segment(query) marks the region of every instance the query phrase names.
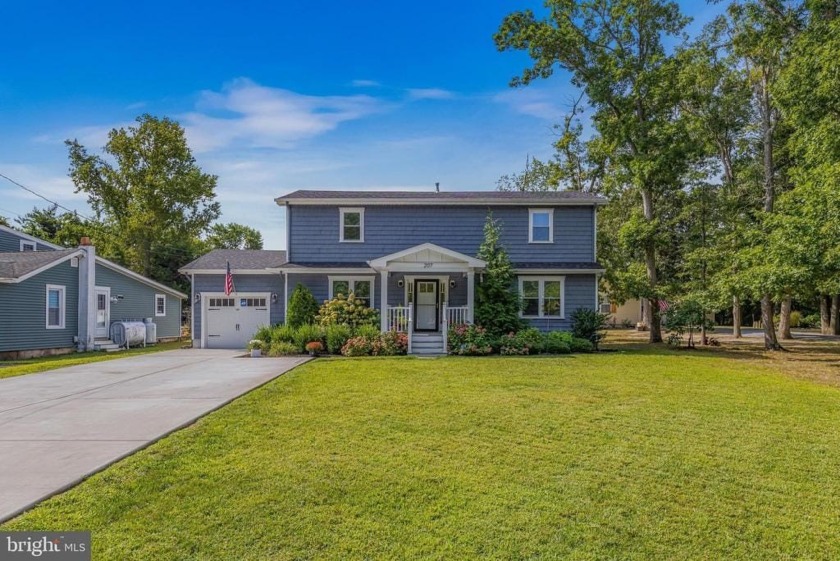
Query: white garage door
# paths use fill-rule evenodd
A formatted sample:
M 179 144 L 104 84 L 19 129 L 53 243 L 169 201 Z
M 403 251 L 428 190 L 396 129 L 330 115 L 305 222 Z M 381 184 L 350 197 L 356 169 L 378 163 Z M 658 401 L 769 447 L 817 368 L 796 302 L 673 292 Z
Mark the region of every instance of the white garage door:
M 204 311 L 206 335 L 205 344 L 206 348 L 237 349 L 244 349 L 260 326 L 270 324 L 269 304 L 270 300 L 270 294 L 257 293 L 248 295 L 238 294 L 229 296 L 204 294 Z

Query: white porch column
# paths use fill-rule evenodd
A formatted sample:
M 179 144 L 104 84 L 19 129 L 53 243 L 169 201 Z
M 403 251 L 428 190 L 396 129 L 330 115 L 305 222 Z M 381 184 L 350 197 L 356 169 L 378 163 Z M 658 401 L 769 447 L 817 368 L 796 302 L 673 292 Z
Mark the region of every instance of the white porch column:
M 388 271 L 380 271 L 381 281 L 380 291 L 381 297 L 380 309 L 381 325 L 381 331 L 386 333 L 389 329 L 388 320 Z
M 473 323 L 474 313 L 475 285 L 475 274 L 473 269 L 470 269 L 467 274 L 467 320 L 469 323 Z

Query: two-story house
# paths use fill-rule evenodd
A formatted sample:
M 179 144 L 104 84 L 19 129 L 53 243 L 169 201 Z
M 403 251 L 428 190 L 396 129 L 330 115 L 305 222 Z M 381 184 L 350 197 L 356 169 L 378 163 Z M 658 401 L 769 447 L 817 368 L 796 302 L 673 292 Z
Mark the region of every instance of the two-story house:
M 568 329 L 572 312 L 578 308 L 597 308 L 598 277 L 603 271 L 596 257 L 596 209 L 605 200 L 589 194 L 576 192 L 525 193 L 517 192 L 374 192 L 300 190 L 275 199 L 286 211 L 287 251 L 213 251 L 181 269 L 192 278 L 194 303 L 193 323 L 194 345 L 205 347 L 243 347 L 259 325 L 283 322 L 287 300 L 297 284 L 305 284 L 320 302 L 350 291 L 380 312 L 382 330 L 398 329 L 410 333 L 413 349 L 440 353 L 447 326 L 473 321 L 476 287 L 486 264 L 477 257 L 487 216 L 492 213 L 502 227 L 501 241 L 509 254 L 517 276 L 517 289 L 523 302 L 522 318 L 542 330 Z M 236 293 L 224 294 L 226 266 L 231 265 Z

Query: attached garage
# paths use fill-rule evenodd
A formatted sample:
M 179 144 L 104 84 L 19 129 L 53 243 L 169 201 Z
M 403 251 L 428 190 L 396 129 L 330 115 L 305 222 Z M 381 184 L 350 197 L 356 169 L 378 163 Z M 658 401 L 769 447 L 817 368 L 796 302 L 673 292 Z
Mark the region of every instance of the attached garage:
M 206 348 L 227 349 L 240 349 L 245 348 L 259 327 L 271 324 L 269 306 L 271 299 L 271 293 L 238 293 L 227 296 L 223 293 L 204 293 L 202 296 L 205 340 L 202 346 Z

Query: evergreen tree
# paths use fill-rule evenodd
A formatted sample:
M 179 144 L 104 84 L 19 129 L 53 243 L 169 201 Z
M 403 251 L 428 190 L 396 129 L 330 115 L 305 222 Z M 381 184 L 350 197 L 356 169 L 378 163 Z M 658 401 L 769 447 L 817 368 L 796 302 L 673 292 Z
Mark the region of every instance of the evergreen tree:
M 308 288 L 302 284 L 298 284 L 290 296 L 289 300 L 286 324 L 291 327 L 296 328 L 305 325 L 314 323 L 315 317 L 319 311 L 319 306 L 314 296 Z
M 501 228 L 491 213 L 487 218 L 484 228 L 484 238 L 478 253 L 478 258 L 488 263 L 483 273 L 483 278 L 476 288 L 475 323 L 486 329 L 491 336 L 498 336 L 520 330 L 523 324 L 519 316 L 521 305 L 519 297 L 514 288 L 515 275 L 508 254 L 500 242 Z

